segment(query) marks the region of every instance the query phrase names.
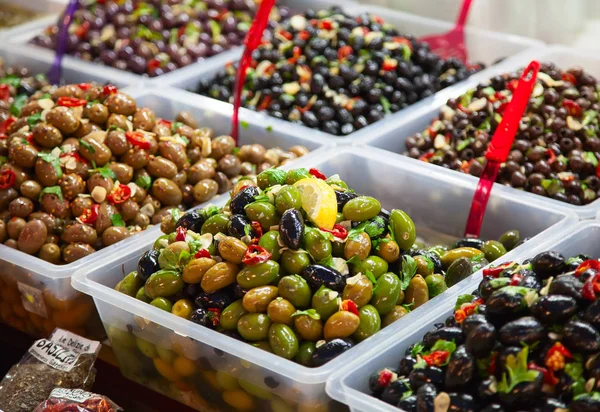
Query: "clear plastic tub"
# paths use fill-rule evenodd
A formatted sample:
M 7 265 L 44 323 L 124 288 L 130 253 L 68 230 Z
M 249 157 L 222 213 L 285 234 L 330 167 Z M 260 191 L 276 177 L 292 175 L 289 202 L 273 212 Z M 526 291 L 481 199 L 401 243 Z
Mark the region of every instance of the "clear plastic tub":
M 104 332 L 91 299 L 72 288 L 70 282 L 71 275 L 78 269 L 88 267 L 93 259 L 102 262 L 113 260 L 123 251 L 141 244 L 147 244 L 157 237 L 160 230 L 157 226 L 139 234 L 106 248 L 100 250 L 87 257 L 67 265 L 54 265 L 16 250 L 0 244 L 0 320 L 16 328 L 38 336 L 49 334 L 56 326 L 72 330 L 84 336 L 97 338 L 103 336 Z M 194 98 L 190 101 L 177 90 L 123 89 L 135 98 L 139 105 L 151 108 L 159 117 L 173 120 L 179 111 L 189 111 L 202 127 L 212 127 L 217 134 L 228 134 L 230 129 L 230 115 L 226 104 L 219 104 L 209 99 Z M 279 146 L 285 150 L 294 145 L 304 145 L 310 150 L 317 150 L 314 154 L 308 154 L 307 157 L 317 156 L 322 144 L 313 138 L 296 135 L 278 127 L 267 128 L 265 124 L 250 118 L 243 117 L 246 127 L 240 127 L 240 144 L 260 143 L 268 148 Z M 212 200 L 213 203 L 226 198 L 226 194 Z M 15 58 L 17 62 L 27 65 L 28 62 Z M 34 69 L 38 66 L 27 66 Z M 6 55 L 0 51 L 0 55 Z
M 377 134 L 373 134 L 363 142 L 369 145 L 396 153 L 404 153 L 406 138 L 424 130 L 439 114 L 439 110 L 450 98 L 459 96 L 468 90 L 496 75 L 517 70 L 524 67 L 532 60 L 538 60 L 542 62 L 552 62 L 564 69 L 575 66 L 580 66 L 593 75 L 600 79 L 600 58 L 592 53 L 576 50 L 561 46 L 554 46 L 535 49 L 506 60 L 500 64 L 474 76 L 444 93 L 439 94 L 426 104 L 414 110 L 394 124 L 383 125 L 379 129 Z M 496 183 L 493 190 L 511 194 L 518 193 L 531 202 L 546 202 L 557 208 L 566 209 L 575 212 L 583 219 L 593 218 L 600 209 L 600 199 L 584 206 L 577 206 L 502 185 Z M 406 157 L 410 162 L 419 163 L 425 163 L 420 161 Z M 470 179 L 477 180 L 475 176 L 465 175 Z M 438 166 L 428 164 L 430 168 L 438 169 Z M 459 174 L 460 172 L 449 171 L 446 173 Z
M 63 60 L 64 64 L 75 67 L 89 78 L 97 78 L 104 82 L 132 86 L 139 85 L 160 86 L 167 85 L 180 76 L 189 76 L 194 77 L 208 71 L 221 67 L 229 61 L 237 59 L 242 55 L 242 49 L 238 47 L 169 73 L 155 78 L 134 74 L 103 65 L 85 61 L 66 55 Z M 26 55 L 34 55 L 53 58 L 54 51 L 28 44 L 29 41 L 50 25 L 56 24 L 57 16 L 53 15 L 14 28 L 6 31 L 4 35 L 9 42 L 18 46 L 14 49 Z M 287 6 L 296 11 L 303 11 L 312 7 L 330 7 L 336 4 L 340 5 L 353 4 L 355 0 L 338 1 L 334 0 L 279 0 L 278 5 Z
M 452 296 L 448 295 L 446 299 L 439 302 L 436 310 L 423 316 L 418 326 L 414 327 L 402 318 L 397 323 L 406 331 L 401 335 L 390 337 L 376 347 L 364 352 L 332 376 L 327 383 L 327 392 L 332 398 L 349 406 L 351 411 L 399 411 L 399 409 L 371 396 L 368 389 L 368 378 L 370 374 L 379 369 L 392 365 L 397 365 L 408 347 L 422 338 L 426 333 L 432 329 L 435 323 L 443 323 L 446 318 L 452 314 L 457 296 L 463 293 L 469 293 L 477 288 L 483 275 L 479 271 L 466 282 L 462 283 Z M 516 258 L 507 259 L 521 262 L 543 251 L 550 250 L 557 251 L 568 257 L 581 253 L 588 254 L 596 258 L 600 257 L 600 221 L 585 221 L 573 226 L 562 232 L 547 238 L 542 242 L 524 248 L 518 253 Z
M 200 410 L 205 410 L 207 401 L 220 410 L 227 409 L 222 399 L 247 399 L 254 410 L 269 411 L 269 402 L 274 402 L 273 410 L 331 410 L 335 408 L 324 392 L 325 381 L 329 376 L 363 351 L 379 346 L 379 342 L 390 336 L 397 336 L 409 324 L 401 323 L 391 325 L 320 368 L 308 368 L 276 356 L 212 330 L 204 328 L 116 291 L 114 287 L 124 275 L 136 269 L 139 256 L 153 244 L 145 239 L 146 243 L 138 242 L 119 257 L 112 257 L 111 261 L 92 262 L 73 276 L 72 283 L 75 288 L 93 297 L 124 375 L 129 378 Z M 378 198 L 386 209 L 401 208 L 412 217 L 417 226 L 417 233 L 432 233 L 431 240 L 440 235 L 461 236 L 475 186 L 473 182 L 458 175 L 449 175 L 405 162 L 401 156 L 366 147 L 345 147 L 332 149 L 316 157 L 299 159 L 296 164 L 284 168 L 303 166 L 317 167 L 328 176 L 337 173 L 355 190 Z M 529 248 L 544 238 L 574 223 L 575 215 L 520 201 L 520 197 L 492 193 L 482 233 L 482 238 L 496 238 L 507 229 L 516 228 L 525 236 L 533 236 L 529 242 L 505 256 L 508 260 L 523 248 Z M 432 311 L 457 289 L 451 288 L 405 317 L 408 322 L 413 322 Z M 192 361 L 193 371 L 186 380 L 165 365 L 163 357 L 169 359 L 164 353 L 183 358 L 174 365 Z M 231 376 L 242 379 L 244 390 L 237 389 L 236 381 Z M 275 409 L 285 402 L 289 409 Z M 249 389 L 246 381 L 254 385 Z

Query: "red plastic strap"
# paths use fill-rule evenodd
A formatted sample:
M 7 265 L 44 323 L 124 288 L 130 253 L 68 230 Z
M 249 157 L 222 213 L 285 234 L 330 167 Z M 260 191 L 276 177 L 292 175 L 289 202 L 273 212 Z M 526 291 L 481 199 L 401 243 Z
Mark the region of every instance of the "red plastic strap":
M 486 153 L 487 162 L 480 177 L 473 199 L 465 230 L 464 237 L 479 237 L 487 205 L 493 185 L 497 177 L 501 163 L 505 162 L 512 146 L 518 127 L 534 87 L 540 65 L 538 61 L 532 61 L 524 71 L 514 92 L 512 99 L 505 110 L 504 115 L 494 135 Z
M 252 53 L 261 43 L 263 33 L 267 26 L 271 10 L 275 4 L 275 0 L 262 0 L 258 11 L 244 41 L 245 49 L 239 64 L 236 76 L 236 80 L 234 88 L 234 97 L 231 135 L 238 145 L 239 127 L 239 109 L 241 105 L 241 97 L 246 78 L 246 71 L 250 66 L 252 58 Z

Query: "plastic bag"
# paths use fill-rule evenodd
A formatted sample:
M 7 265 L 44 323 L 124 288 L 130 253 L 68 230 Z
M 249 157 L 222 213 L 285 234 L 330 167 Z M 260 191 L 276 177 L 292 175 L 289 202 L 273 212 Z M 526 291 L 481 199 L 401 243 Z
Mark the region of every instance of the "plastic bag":
M 48 399 L 38 406 L 33 412 L 113 412 L 124 411 L 120 407 L 104 396 L 78 389 L 73 389 L 57 388 L 53 390 Z
M 49 339 L 40 339 L 34 343 L 20 361 L 11 368 L 0 384 L 0 411 L 7 412 L 31 412 L 42 402 L 47 399 L 51 392 L 57 387 L 76 389 L 81 388 L 89 390 L 94 383 L 96 371 L 93 367 L 101 346 L 99 342 L 89 340 L 62 329 L 56 329 Z

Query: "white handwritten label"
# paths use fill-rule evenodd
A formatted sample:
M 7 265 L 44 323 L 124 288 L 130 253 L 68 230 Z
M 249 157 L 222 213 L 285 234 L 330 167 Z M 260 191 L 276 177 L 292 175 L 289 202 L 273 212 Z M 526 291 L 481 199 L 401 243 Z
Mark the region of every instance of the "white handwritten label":
M 82 403 L 95 396 L 97 396 L 94 393 L 88 392 L 81 389 L 72 389 L 60 388 L 56 388 L 52 390 L 52 391 L 49 397 L 57 399 L 66 399 L 75 402 Z
M 21 298 L 24 308 L 29 312 L 36 314 L 45 318 L 47 318 L 47 311 L 42 292 L 41 290 L 23 283 L 18 282 L 18 288 L 21 294 Z
M 33 344 L 29 349 L 29 353 L 41 362 L 42 362 L 55 369 L 66 372 L 70 372 L 74 367 L 79 357 L 79 354 L 47 339 L 40 339 Z
M 93 354 L 97 353 L 100 343 L 99 342 L 90 340 L 65 330 L 61 329 L 56 329 L 52 336 L 52 341 L 56 342 L 65 347 L 79 354 Z

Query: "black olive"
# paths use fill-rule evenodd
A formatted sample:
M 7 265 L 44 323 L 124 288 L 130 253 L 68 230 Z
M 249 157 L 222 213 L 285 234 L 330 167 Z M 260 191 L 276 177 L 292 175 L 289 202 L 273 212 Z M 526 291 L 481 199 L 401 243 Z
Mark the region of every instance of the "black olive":
M 381 400 L 396 407 L 403 395 L 411 390 L 408 379 L 399 379 L 393 382 L 392 382 L 386 387 L 381 395 Z
M 470 383 L 474 376 L 476 369 L 475 361 L 472 355 L 467 350 L 465 346 L 460 345 L 452 355 L 445 372 L 445 385 L 449 388 L 460 388 Z
M 523 382 L 519 383 L 508 393 L 499 393 L 500 400 L 508 406 L 517 406 L 520 408 L 532 406 L 537 402 L 540 396 L 543 383 L 543 374 L 539 371 L 534 381 L 530 382 Z
M 300 212 L 295 209 L 288 209 L 282 214 L 279 227 L 281 239 L 286 246 L 293 250 L 298 250 L 304 234 L 304 221 Z
M 315 368 L 321 366 L 353 347 L 353 343 L 349 340 L 336 338 L 316 347 L 312 355 L 312 364 Z
M 227 287 L 211 293 L 202 292 L 196 297 L 195 302 L 197 306 L 207 308 L 215 308 L 223 310 L 223 309 L 231 304 L 235 299 L 235 294 L 234 289 L 230 287 Z
M 490 352 L 494 347 L 496 342 L 496 328 L 490 323 L 483 323 L 473 328 L 467 336 L 466 345 L 468 351 L 478 358 L 482 358 L 488 356 Z
M 448 410 L 450 412 L 473 412 L 476 410 L 474 401 L 473 396 L 467 393 L 449 393 L 451 404 Z
M 480 382 L 477 387 L 477 393 L 481 399 L 489 399 L 495 396 L 497 391 L 496 389 L 497 381 L 491 377 L 487 377 Z
M 532 268 L 535 273 L 543 279 L 563 273 L 565 266 L 565 259 L 560 253 L 552 251 L 546 251 L 548 252 L 543 252 L 535 256 L 532 261 Z
M 527 307 L 526 295 L 530 290 L 525 288 L 512 286 L 507 286 L 493 292 L 486 302 L 487 309 L 487 313 L 493 315 L 507 316 L 508 317 L 516 315 L 525 310 Z
M 300 275 L 306 280 L 313 292 L 318 290 L 323 285 L 342 294 L 347 279 L 339 272 L 335 269 L 316 264 L 314 265 L 310 265 L 303 269 Z
M 583 353 L 588 354 L 600 351 L 600 333 L 592 326 L 589 323 L 578 320 L 572 320 L 565 324 L 562 332 L 565 345 L 572 350 Z
M 398 370 L 398 374 L 401 376 L 408 376 L 413 369 L 414 365 L 418 362 L 417 361 L 412 355 L 407 355 L 400 360 Z
M 238 192 L 232 199 L 230 203 L 230 209 L 233 214 L 241 214 L 245 215 L 244 207 L 253 202 L 254 202 L 254 197 L 259 195 L 259 191 L 257 187 L 253 186 L 247 186 Z
M 402 410 L 408 412 L 415 412 L 417 409 L 417 397 L 416 395 L 412 395 L 403 399 L 399 402 L 397 406 Z
M 419 388 L 423 385 L 427 383 L 432 383 L 435 385 L 442 384 L 444 377 L 444 373 L 440 368 L 433 366 L 428 366 L 424 368 L 413 369 L 409 375 L 409 379 L 411 387 L 415 390 Z
M 482 324 L 488 323 L 484 315 L 478 313 L 470 315 L 463 320 L 461 324 L 462 329 L 464 336 L 468 336 L 471 330 Z
M 569 296 L 579 301 L 583 299 L 581 292 L 583 285 L 575 276 L 569 275 L 563 275 L 556 278 L 551 282 L 548 293 L 552 295 L 556 294 Z
M 482 298 L 487 299 L 490 297 L 493 292 L 501 288 L 510 284 L 511 279 L 506 277 L 495 278 L 493 277 L 485 277 L 480 283 L 478 289 L 479 294 Z
M 535 318 L 530 316 L 525 316 L 507 323 L 499 329 L 499 337 L 501 342 L 506 345 L 518 345 L 523 342 L 527 344 L 531 344 L 542 339 L 545 333 L 543 325 Z
M 417 412 L 434 412 L 434 401 L 437 395 L 437 390 L 434 384 L 425 384 L 417 390 Z
M 256 231 L 252 227 L 250 221 L 245 215 L 237 214 L 231 216 L 228 223 L 228 234 L 239 239 L 247 235 L 254 239 L 257 235 Z
M 422 255 L 426 257 L 433 263 L 434 267 L 434 273 L 442 273 L 443 269 L 443 266 L 441 260 L 438 255 L 432 252 L 428 251 L 427 251 Z
M 570 404 L 570 412 L 598 412 L 600 409 L 600 399 L 594 397 L 588 394 L 584 394 L 579 397 Z
M 503 412 L 505 411 L 501 404 L 496 403 L 492 403 L 487 405 L 480 411 L 483 412 Z
M 183 227 L 189 230 L 191 230 L 197 233 L 201 233 L 201 229 L 203 224 L 204 224 L 205 220 L 199 211 L 193 211 L 188 213 L 187 213 L 180 217 L 176 224 L 176 228 Z
M 545 398 L 540 402 L 539 402 L 533 410 L 533 412 L 553 412 L 563 410 L 567 410 L 567 406 L 562 402 L 557 399 L 553 398 Z
M 359 196 L 355 193 L 350 191 L 343 191 L 335 190 L 338 208 L 338 212 L 341 213 L 345 204 L 350 200 Z
M 524 276 L 520 282 L 519 281 L 519 286 L 525 287 L 537 290 L 538 292 L 542 287 L 542 285 L 540 281 L 535 274 L 532 273 L 532 274 Z
M 380 395 L 383 391 L 391 382 L 395 374 L 397 377 L 398 372 L 390 368 L 386 368 L 373 373 L 369 376 L 369 388 L 372 393 L 376 395 Z
M 583 319 L 593 325 L 596 329 L 600 329 L 600 300 L 597 300 L 588 307 L 585 312 Z
M 151 250 L 146 251 L 138 261 L 137 270 L 138 268 L 138 274 L 144 282 L 154 273 L 161 270 L 158 260 L 160 253 L 158 250 L 151 249 Z
M 471 247 L 477 249 L 481 249 L 481 246 L 482 248 L 484 242 L 480 239 L 476 238 L 463 238 L 458 240 L 455 244 L 454 248 L 467 247 Z
M 219 315 L 203 307 L 197 309 L 190 315 L 190 320 L 195 323 L 207 327 L 211 329 L 215 329 L 219 324 Z
M 427 332 L 423 338 L 423 343 L 426 348 L 431 348 L 439 339 L 445 340 L 450 342 L 453 341 L 457 345 L 463 344 L 464 338 L 462 331 L 459 327 L 443 327 L 433 331 Z
M 576 300 L 570 296 L 562 295 L 548 295 L 546 296 L 542 296 L 530 309 L 533 315 L 542 322 L 547 324 L 560 323 L 564 322 L 576 313 L 578 309 Z

